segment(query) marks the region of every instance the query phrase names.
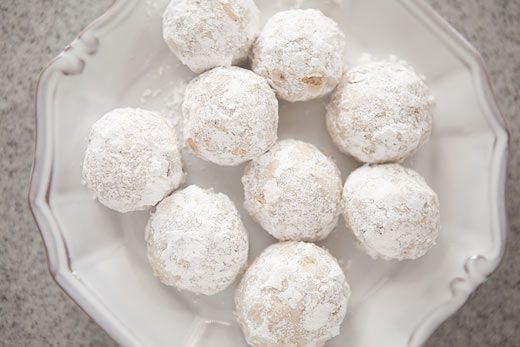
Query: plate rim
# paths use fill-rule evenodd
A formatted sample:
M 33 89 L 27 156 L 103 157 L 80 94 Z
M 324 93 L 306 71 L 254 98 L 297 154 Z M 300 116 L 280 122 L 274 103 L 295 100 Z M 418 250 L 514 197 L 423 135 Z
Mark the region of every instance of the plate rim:
M 94 321 L 118 343 L 125 346 L 137 346 L 142 345 L 138 338 L 98 301 L 74 273 L 71 267 L 66 245 L 57 225 L 49 201 L 49 194 L 52 183 L 52 158 L 44 155 L 52 152 L 53 145 L 45 136 L 49 111 L 45 102 L 53 92 L 48 87 L 58 75 L 76 75 L 81 73 L 85 64 L 84 57 L 94 54 L 99 44 L 99 37 L 95 34 L 137 4 L 137 0 L 115 0 L 103 14 L 86 26 L 64 50 L 42 68 L 36 83 L 35 114 L 35 143 L 28 198 L 30 209 L 43 241 L 47 264 L 51 276 L 59 287 Z M 476 86 L 482 94 L 480 99 L 485 102 L 495 137 L 492 161 L 497 163 L 498 185 L 495 198 L 497 204 L 492 214 L 495 224 L 489 233 L 498 235 L 498 243 L 495 248 L 496 255 L 492 260 L 478 254 L 467 258 L 464 267 L 465 277 L 454 278 L 450 283 L 452 294 L 449 300 L 440 304 L 422 320 L 409 337 L 407 346 L 418 346 L 425 342 L 439 327 L 446 320 L 466 303 L 470 295 L 496 271 L 503 259 L 509 226 L 507 216 L 505 189 L 511 151 L 511 132 L 508 122 L 499 109 L 488 72 L 480 53 L 457 31 L 425 1 L 399 0 L 401 4 L 432 30 L 457 53 L 470 70 Z

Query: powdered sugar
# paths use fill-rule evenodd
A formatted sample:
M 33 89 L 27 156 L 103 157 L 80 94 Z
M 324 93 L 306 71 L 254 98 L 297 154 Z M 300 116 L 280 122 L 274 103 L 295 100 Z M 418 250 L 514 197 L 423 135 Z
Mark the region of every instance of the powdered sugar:
M 270 246 L 258 257 L 245 274 L 237 290 L 235 300 L 237 317 L 248 343 L 254 346 L 320 346 L 329 339 L 339 334 L 339 327 L 345 317 L 350 290 L 343 273 L 334 258 L 326 251 L 313 244 L 301 242 L 284 242 Z
M 162 13 L 160 13 L 159 9 L 160 5 L 158 1 L 146 0 L 145 1 L 145 3 L 147 7 L 146 14 L 149 17 L 157 17 L 162 18 Z
M 246 266 L 248 251 L 248 236 L 236 209 L 232 201 L 224 194 L 202 189 L 193 185 L 176 192 L 158 204 L 157 209 L 151 216 L 146 229 L 146 237 L 149 260 L 155 274 L 163 283 L 196 293 L 211 295 L 221 291 L 231 284 L 242 268 Z
M 309 9 L 305 10 L 291 10 L 280 12 L 271 17 L 260 34 L 253 48 L 252 62 L 253 70 L 267 79 L 280 98 L 290 101 L 302 101 L 320 97 L 332 91 L 338 83 L 343 73 L 345 42 L 345 38 L 338 26 L 333 20 L 323 15 L 319 10 Z
M 182 105 L 186 88 L 188 81 L 182 80 L 170 81 L 165 89 L 145 89 L 142 93 L 140 100 L 143 107 L 149 106 L 160 110 L 159 113 L 168 120 L 175 130 L 180 146 L 184 148 L 184 144 L 182 130 Z M 169 65 L 160 68 L 161 73 L 168 69 Z M 162 106 L 157 106 L 158 103 Z
M 167 8 L 163 17 L 163 36 L 165 41 L 178 58 L 194 72 L 199 73 L 217 66 L 228 66 L 238 63 L 247 59 L 251 45 L 258 32 L 259 26 L 259 12 L 253 0 L 207 0 L 203 1 L 191 0 L 173 0 Z
M 140 102 L 143 104 L 147 103 L 149 100 L 155 98 L 162 93 L 162 90 L 160 89 L 150 90 L 152 89 L 145 89 L 142 94 L 141 99 L 140 97 Z
M 265 230 L 280 240 L 315 241 L 325 238 L 337 224 L 342 185 L 339 171 L 334 162 L 323 154 L 313 145 L 294 140 L 284 140 L 277 143 L 270 151 L 255 159 L 246 167 L 242 181 L 244 186 L 245 200 L 244 205 L 250 215 L 258 221 Z
M 343 206 L 346 223 L 350 227 L 364 249 L 374 258 L 393 259 L 414 259 L 423 255 L 434 245 L 440 229 L 440 221 L 439 204 L 437 196 L 420 175 L 414 171 L 395 164 L 385 164 L 387 165 L 366 166 L 360 168 L 351 173 L 345 184 L 343 192 Z
M 181 156 L 174 131 L 169 122 L 158 114 L 140 109 L 125 108 L 112 110 L 94 124 L 89 135 L 89 142 L 85 155 L 83 166 L 83 177 L 87 186 L 94 191 L 99 201 L 105 205 L 120 212 L 124 212 L 147 209 L 155 204 L 179 186 L 184 177 L 182 167 Z
M 237 165 L 260 155 L 269 149 L 277 139 L 278 117 L 278 102 L 274 93 L 265 80 L 251 71 L 236 67 L 220 67 L 211 70 L 201 75 L 190 83 L 186 89 L 183 105 L 184 124 L 183 131 L 185 141 L 197 156 L 209 161 L 222 165 Z
M 330 318 L 334 312 L 337 308 L 337 304 L 329 303 L 322 303 L 324 304 L 319 304 L 315 307 L 314 311 L 303 319 L 303 326 L 305 330 L 310 331 L 318 330 L 327 324 Z
M 413 153 L 428 140 L 432 126 L 431 106 L 432 102 L 428 88 L 419 75 L 403 62 L 395 58 L 390 61 L 370 62 L 349 70 L 333 95 L 327 110 L 327 127 L 332 138 L 341 151 L 351 155 L 363 162 L 373 163 L 392 162 L 400 161 Z
M 163 94 L 165 94 L 163 99 L 164 103 L 161 112 L 172 124 L 176 131 L 181 147 L 185 148 L 185 143 L 182 130 L 183 120 L 182 111 L 182 105 L 184 98 L 186 88 L 188 83 L 184 80 L 180 80 L 175 82 L 171 81 L 169 84 L 169 89 Z
M 300 9 L 304 4 L 304 0 L 278 0 L 278 6 L 279 8 L 283 8 Z M 330 4 L 338 6 L 342 6 L 344 2 L 344 0 L 322 0 L 322 2 L 326 4 Z

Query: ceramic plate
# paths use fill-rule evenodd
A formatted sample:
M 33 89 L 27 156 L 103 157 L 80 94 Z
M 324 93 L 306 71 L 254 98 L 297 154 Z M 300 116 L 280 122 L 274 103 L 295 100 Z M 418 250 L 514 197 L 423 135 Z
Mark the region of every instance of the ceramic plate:
M 145 254 L 144 231 L 148 213 L 119 214 L 98 203 L 81 183 L 81 165 L 89 128 L 102 115 L 113 108 L 125 106 L 146 108 L 163 112 L 177 124 L 184 86 L 194 75 L 173 56 L 162 41 L 161 16 L 167 1 L 119 0 L 101 17 L 93 23 L 42 72 L 37 95 L 37 144 L 30 194 L 30 203 L 47 249 L 50 270 L 59 285 L 120 344 L 127 346 L 244 346 L 245 342 L 232 314 L 234 286 L 213 297 L 194 296 L 163 285 L 153 277 Z M 506 232 L 504 197 L 508 140 L 507 129 L 493 99 L 490 85 L 478 54 L 423 2 L 375 0 L 314 1 L 256 0 L 264 22 L 277 11 L 296 6 L 318 8 L 338 22 L 349 38 L 348 61 L 353 66 L 367 52 L 380 59 L 395 55 L 407 61 L 426 77 L 436 99 L 432 139 L 406 165 L 418 170 L 439 195 L 442 215 L 442 232 L 437 246 L 420 260 L 400 262 L 373 260 L 355 246 L 353 237 L 341 223 L 322 245 L 338 258 L 345 268 L 352 290 L 349 311 L 340 335 L 330 341 L 327 346 L 417 346 L 424 342 L 437 326 L 460 307 L 474 290 L 498 265 L 503 254 Z M 359 164 L 337 151 L 326 132 L 324 117 L 326 99 L 303 103 L 281 103 L 279 137 L 308 141 L 335 158 L 344 178 Z M 250 235 L 250 261 L 274 240 L 250 219 L 242 207 L 243 195 L 240 179 L 244 167 L 220 167 L 199 160 L 185 152 L 188 182 L 228 194 L 238 206 Z

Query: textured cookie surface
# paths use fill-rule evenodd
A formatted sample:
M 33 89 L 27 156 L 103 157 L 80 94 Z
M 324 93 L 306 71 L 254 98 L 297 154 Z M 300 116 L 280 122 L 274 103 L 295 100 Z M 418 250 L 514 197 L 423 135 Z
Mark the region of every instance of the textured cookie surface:
M 222 165 L 237 165 L 260 155 L 268 150 L 275 142 L 277 138 L 278 120 L 278 102 L 273 91 L 269 86 L 265 79 L 248 70 L 237 67 L 221 67 L 210 70 L 191 81 L 186 90 L 183 105 L 184 126 L 183 131 L 185 141 L 195 154 L 203 159 Z
M 200 73 L 218 66 L 228 66 L 246 61 L 253 41 L 256 37 L 259 29 L 259 12 L 253 0 L 172 0 L 163 15 L 163 38 L 173 53 L 194 72 Z
M 120 212 L 143 210 L 151 207 L 178 187 L 184 178 L 180 151 L 174 129 L 168 121 L 159 114 L 141 109 L 127 108 L 113 110 L 105 115 L 92 126 L 83 164 L 83 177 L 87 186 L 94 191 L 98 200 L 105 205 Z
M 329 132 L 333 140 L 340 150 L 351 155 L 361 162 L 372 163 L 398 162 L 412 154 L 429 139 L 432 128 L 432 119 L 431 108 L 432 100 L 429 89 L 421 77 L 409 67 L 399 62 L 371 62 L 349 70 L 334 93 L 328 106 L 326 119 Z
M 403 167 L 397 164 L 387 164 L 383 165 L 365 166 L 353 171 L 346 181 L 343 192 L 343 213 L 346 221 L 362 246 L 368 254 L 375 258 L 392 259 L 415 259 L 424 255 L 430 248 L 434 246 L 440 230 L 440 212 L 439 203 L 436 193 L 428 186 L 423 177 L 414 171 Z
M 345 277 L 336 260 L 326 251 L 311 243 L 289 241 L 272 245 L 265 250 L 254 262 L 247 271 L 242 279 L 235 296 L 236 314 L 247 341 L 251 346 L 321 346 L 329 339 L 339 334 L 341 324 L 346 314 L 350 289 Z
M 279 97 L 288 101 L 304 101 L 324 96 L 333 90 L 341 79 L 344 67 L 345 36 L 333 20 L 323 15 L 319 10 L 311 9 L 304 10 L 290 10 L 277 13 L 269 19 L 253 46 L 252 59 L 253 70 L 267 79 Z
M 248 251 L 248 235 L 233 202 L 224 194 L 202 189 L 193 185 L 181 190 L 177 191 L 159 203 L 156 210 L 151 216 L 146 228 L 146 237 L 148 258 L 155 275 L 166 285 L 174 286 L 179 289 L 201 294 L 210 295 L 220 292 L 231 284 L 242 268 L 246 266 Z
M 258 221 L 263 228 L 276 238 L 280 240 L 307 241 L 316 241 L 325 238 L 336 226 L 340 212 L 340 205 L 342 184 L 339 170 L 333 161 L 322 153 L 313 145 L 298 140 L 282 140 L 275 144 L 271 150 L 249 163 L 246 168 L 242 180 L 244 188 L 245 200 L 244 205 L 250 215 Z

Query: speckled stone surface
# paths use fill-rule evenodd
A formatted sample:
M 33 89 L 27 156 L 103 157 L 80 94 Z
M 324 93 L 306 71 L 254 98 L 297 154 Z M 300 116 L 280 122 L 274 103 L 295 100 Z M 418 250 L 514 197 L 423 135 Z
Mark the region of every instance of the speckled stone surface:
M 110 5 L 110 0 L 33 0 L 29 1 L 0 1 L 0 289 L 0 346 L 111 346 L 116 344 L 72 302 L 55 284 L 48 273 L 43 245 L 27 205 L 27 193 L 34 142 L 34 95 L 37 76 L 42 66 L 58 53 L 81 29 Z M 476 292 L 459 312 L 443 324 L 430 339 L 426 346 L 491 346 L 512 347 L 520 344 L 520 176 L 520 0 L 428 0 L 447 20 L 474 44 L 484 57 L 491 75 L 500 108 L 509 120 L 513 136 L 513 146 L 508 185 L 508 207 L 511 228 L 507 254 L 500 269 Z

